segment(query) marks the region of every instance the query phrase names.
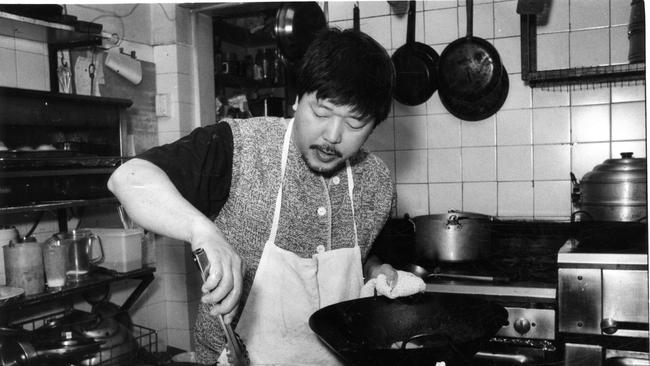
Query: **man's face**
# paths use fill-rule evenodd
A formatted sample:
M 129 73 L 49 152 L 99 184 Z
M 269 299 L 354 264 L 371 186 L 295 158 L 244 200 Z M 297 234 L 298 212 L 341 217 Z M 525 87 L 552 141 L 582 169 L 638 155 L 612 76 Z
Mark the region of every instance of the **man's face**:
M 296 109 L 293 135 L 294 141 L 308 166 L 314 171 L 327 175 L 334 172 L 343 166 L 346 160 L 356 154 L 373 130 L 376 121 L 370 120 L 360 120 L 360 116 L 352 111 L 350 106 L 336 106 L 328 100 L 317 100 L 315 92 L 301 96 Z

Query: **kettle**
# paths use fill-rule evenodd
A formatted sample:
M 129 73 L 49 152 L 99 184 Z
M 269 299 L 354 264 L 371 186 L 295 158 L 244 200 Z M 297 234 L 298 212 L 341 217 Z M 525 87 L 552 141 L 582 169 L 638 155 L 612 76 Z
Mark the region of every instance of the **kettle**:
M 68 281 L 75 282 L 79 282 L 87 278 L 93 266 L 103 262 L 104 258 L 104 252 L 100 237 L 93 233 L 87 229 L 76 229 L 55 234 L 45 242 L 46 246 L 56 245 L 67 246 L 67 261 L 66 276 Z M 92 257 L 94 243 L 99 246 L 98 256 Z

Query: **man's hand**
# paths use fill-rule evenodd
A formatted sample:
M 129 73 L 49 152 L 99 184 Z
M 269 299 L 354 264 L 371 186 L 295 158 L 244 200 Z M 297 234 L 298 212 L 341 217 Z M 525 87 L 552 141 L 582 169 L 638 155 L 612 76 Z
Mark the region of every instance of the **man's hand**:
M 397 282 L 397 270 L 392 267 L 392 265 L 385 263 L 381 264 L 378 264 L 369 268 L 369 275 L 367 279 L 377 278 L 381 274 L 386 275 L 386 280 L 390 287 L 393 288 Z
M 226 322 L 230 323 L 234 317 L 242 293 L 243 283 L 243 274 L 245 270 L 245 266 L 242 260 L 231 245 L 227 242 L 223 233 L 211 221 L 203 221 L 192 228 L 191 245 L 193 250 L 203 248 L 210 263 L 209 274 L 202 287 L 203 296 L 200 300 L 204 303 L 215 304 L 210 311 L 211 315 L 223 314 Z

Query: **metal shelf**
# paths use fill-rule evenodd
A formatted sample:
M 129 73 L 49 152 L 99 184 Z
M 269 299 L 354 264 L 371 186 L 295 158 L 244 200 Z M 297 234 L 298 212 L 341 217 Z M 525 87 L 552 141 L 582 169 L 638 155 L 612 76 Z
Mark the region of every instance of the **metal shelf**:
M 620 83 L 632 82 L 645 80 L 645 63 L 637 63 L 635 64 L 628 64 L 605 66 L 584 67 L 580 68 L 562 69 L 538 71 L 532 71 L 527 74 L 527 81 L 531 87 L 536 87 L 547 88 L 557 86 L 571 86 Z
M 111 204 L 115 204 L 119 201 L 114 197 L 107 197 L 109 198 L 104 198 L 81 200 L 74 200 L 54 201 L 35 203 L 32 205 L 5 207 L 0 207 L 0 214 L 9 214 L 29 212 L 49 211 L 58 210 L 74 207 L 94 205 Z
M 101 43 L 102 38 L 111 38 L 110 34 L 102 33 L 90 33 L 77 31 L 73 25 L 50 22 L 0 11 L 0 34 L 6 36 L 14 37 L 52 44 L 76 43 L 83 42 Z
M 608 86 L 614 84 L 626 85 L 640 83 L 645 84 L 645 63 L 638 63 L 614 65 L 547 70 L 537 70 L 537 16 L 544 11 L 545 2 L 539 1 L 519 0 L 517 6 L 517 12 L 520 16 L 521 44 L 521 77 L 526 84 L 534 88 L 570 88 L 577 89 L 585 87 L 591 87 Z

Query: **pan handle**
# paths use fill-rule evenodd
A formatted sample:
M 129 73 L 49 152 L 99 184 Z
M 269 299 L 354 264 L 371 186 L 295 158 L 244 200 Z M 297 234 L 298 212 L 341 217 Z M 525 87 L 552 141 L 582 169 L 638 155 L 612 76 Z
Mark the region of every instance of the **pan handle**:
M 473 0 L 466 0 L 466 14 L 467 32 L 466 37 L 470 39 L 473 35 Z
M 407 44 L 413 44 L 415 41 L 415 24 L 416 16 L 415 18 L 416 12 L 416 0 L 411 0 L 409 3 L 407 23 Z

